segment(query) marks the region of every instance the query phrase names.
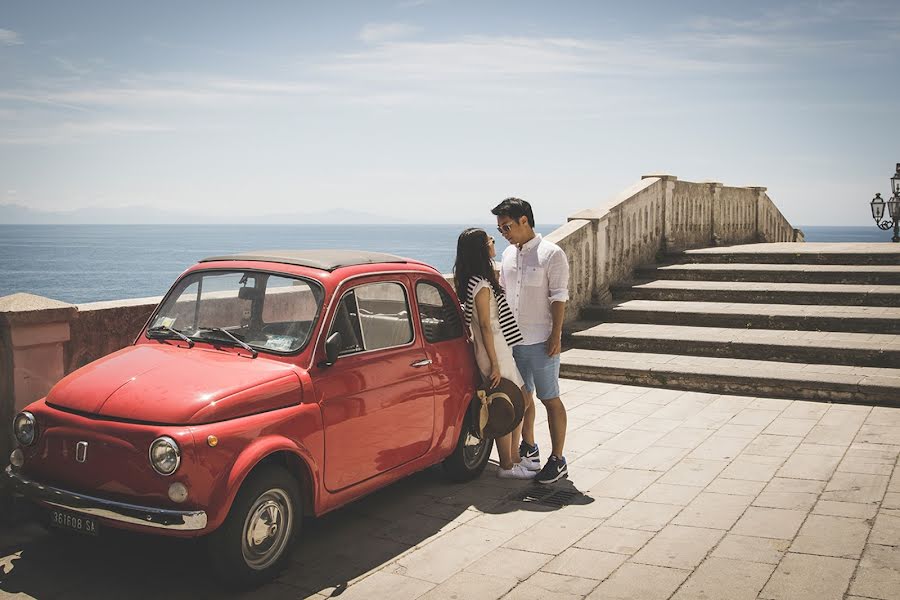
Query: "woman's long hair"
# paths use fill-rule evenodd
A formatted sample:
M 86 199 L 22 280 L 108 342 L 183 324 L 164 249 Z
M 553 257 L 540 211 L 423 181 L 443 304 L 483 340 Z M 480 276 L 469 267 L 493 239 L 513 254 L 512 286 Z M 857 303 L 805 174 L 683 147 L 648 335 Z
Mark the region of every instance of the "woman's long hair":
M 484 230 L 479 228 L 467 228 L 458 237 L 456 258 L 453 270 L 457 294 L 461 302 L 465 303 L 467 299 L 469 281 L 474 277 L 482 277 L 490 283 L 496 295 L 502 294 L 502 289 L 499 284 L 487 246 L 488 236 Z

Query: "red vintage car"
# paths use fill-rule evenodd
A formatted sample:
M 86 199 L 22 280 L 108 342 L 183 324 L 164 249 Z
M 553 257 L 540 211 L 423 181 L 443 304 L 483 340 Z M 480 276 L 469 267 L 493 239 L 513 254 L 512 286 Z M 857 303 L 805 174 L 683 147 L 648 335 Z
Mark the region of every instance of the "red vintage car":
M 101 535 L 105 526 L 181 537 L 206 536 L 213 566 L 228 580 L 252 585 L 270 579 L 284 563 L 304 516 L 320 515 L 440 461 L 451 478 L 459 481 L 479 476 L 488 461 L 492 441 L 477 438 L 472 409 L 478 375 L 454 290 L 432 266 L 391 255 L 351 251 L 274 251 L 207 258 L 187 270 L 175 283 L 132 345 L 73 372 L 13 419 L 17 444 L 6 472 L 20 492 L 46 509 L 50 525 Z

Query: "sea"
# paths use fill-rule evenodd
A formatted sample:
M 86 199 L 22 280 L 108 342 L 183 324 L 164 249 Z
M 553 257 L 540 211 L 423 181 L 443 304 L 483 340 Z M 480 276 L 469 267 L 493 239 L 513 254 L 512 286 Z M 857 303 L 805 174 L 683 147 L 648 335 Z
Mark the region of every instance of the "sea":
M 424 261 L 446 274 L 452 271 L 457 237 L 466 225 L 403 225 L 0 225 L 0 297 L 17 292 L 26 292 L 74 304 L 100 301 L 163 296 L 181 272 L 204 257 L 256 250 L 288 249 L 342 248 L 385 252 Z M 891 233 L 872 227 L 812 227 L 801 227 L 809 242 L 890 242 Z M 483 226 L 496 239 L 498 255 L 508 245 L 490 224 Z M 542 235 L 553 231 L 559 225 L 548 225 L 535 228 Z

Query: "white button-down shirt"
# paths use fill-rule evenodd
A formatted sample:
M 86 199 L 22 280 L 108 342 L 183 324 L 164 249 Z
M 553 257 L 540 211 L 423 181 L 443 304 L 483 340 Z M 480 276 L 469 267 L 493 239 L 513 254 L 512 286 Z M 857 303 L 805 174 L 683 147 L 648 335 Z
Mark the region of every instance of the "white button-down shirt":
M 543 240 L 541 234 L 537 234 L 520 249 L 513 244 L 504 250 L 501 261 L 500 276 L 500 284 L 504 288 L 509 305 L 515 316 L 523 336 L 523 344 L 536 344 L 546 341 L 550 336 L 552 329 L 552 316 L 550 308 L 552 302 L 568 301 L 568 289 L 569 267 L 565 252 L 554 243 Z

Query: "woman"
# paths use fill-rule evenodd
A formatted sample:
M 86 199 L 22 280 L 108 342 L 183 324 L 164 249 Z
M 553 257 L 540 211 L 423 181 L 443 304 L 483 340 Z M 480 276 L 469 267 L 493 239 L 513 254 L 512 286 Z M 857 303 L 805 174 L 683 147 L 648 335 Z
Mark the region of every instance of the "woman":
M 509 379 L 521 387 L 524 383 L 517 369 L 512 355 L 511 346 L 521 341 L 521 334 L 506 301 L 496 276 L 492 259 L 495 255 L 494 240 L 482 229 L 470 228 L 463 231 L 458 238 L 456 259 L 454 273 L 458 297 L 464 302 L 466 318 L 472 331 L 477 365 L 486 384 L 496 386 L 502 378 Z M 532 479 L 536 473 L 519 462 L 518 448 L 513 448 L 512 433 L 496 439 L 500 465 L 497 477 L 511 479 Z

